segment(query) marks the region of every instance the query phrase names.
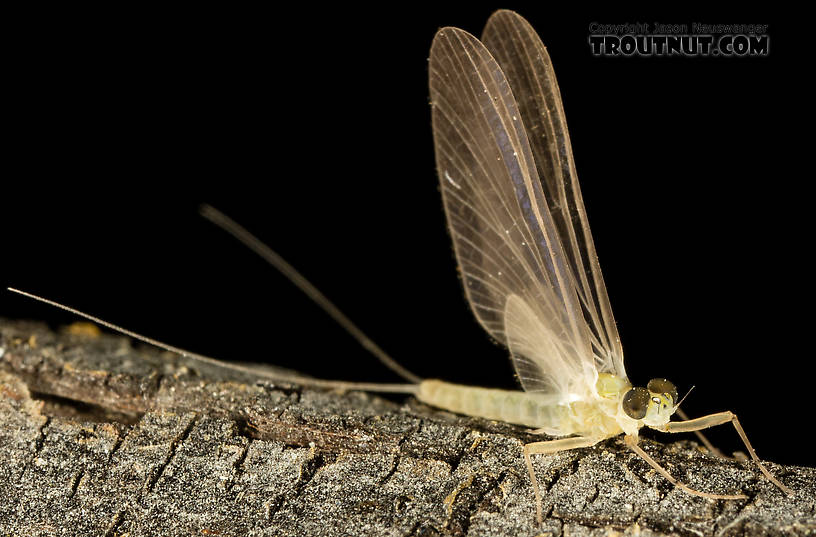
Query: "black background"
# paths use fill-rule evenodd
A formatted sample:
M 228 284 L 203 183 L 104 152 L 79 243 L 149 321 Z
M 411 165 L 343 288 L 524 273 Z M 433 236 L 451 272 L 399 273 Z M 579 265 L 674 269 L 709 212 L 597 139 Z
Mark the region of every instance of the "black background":
M 272 12 L 64 12 L 25 16 L 11 54 L 8 161 L 2 182 L 0 258 L 1 282 L 45 295 L 168 343 L 225 359 L 259 361 L 288 366 L 322 378 L 398 381 L 282 277 L 195 213 L 200 202 L 209 202 L 241 222 L 298 268 L 386 350 L 420 376 L 512 388 L 514 375 L 505 350 L 492 343 L 471 316 L 458 281 L 435 175 L 427 84 L 427 54 L 436 29 L 454 24 L 478 35 L 492 8 L 328 9 L 305 4 Z M 807 135 L 796 134 L 808 102 L 798 95 L 804 55 L 789 41 L 796 28 L 762 14 L 742 12 L 664 14 L 600 11 L 568 16 L 536 4 L 509 6 L 528 18 L 549 48 L 559 79 L 585 202 L 633 382 L 642 384 L 656 375 L 671 378 L 682 392 L 697 385 L 684 407 L 692 415 L 728 409 L 736 411 L 762 457 L 785 463 L 812 464 L 802 433 L 812 421 L 813 359 L 810 348 L 809 218 L 805 206 Z M 596 58 L 587 44 L 589 23 L 656 22 L 769 23 L 771 55 L 759 58 Z M 73 317 L 5 293 L 0 298 L 0 315 L 68 323 Z M 740 448 L 735 432 L 711 434 L 727 450 Z

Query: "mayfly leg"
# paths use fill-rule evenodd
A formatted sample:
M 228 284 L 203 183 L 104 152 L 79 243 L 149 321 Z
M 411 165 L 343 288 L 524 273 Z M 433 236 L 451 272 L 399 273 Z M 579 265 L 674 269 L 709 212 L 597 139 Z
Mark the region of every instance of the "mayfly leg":
M 722 453 L 723 452 L 713 445 L 703 433 L 699 430 L 694 430 L 696 431 L 692 431 L 695 435 L 711 453 L 720 458 L 729 459 L 734 459 L 731 457 L 729 457 Z M 675 412 L 684 421 L 688 421 L 691 419 L 681 408 L 677 408 Z
M 638 440 L 636 436 L 630 435 L 625 435 L 624 440 L 625 445 L 628 447 L 643 459 L 661 475 L 672 484 L 689 494 L 711 499 L 722 499 L 729 500 L 748 499 L 744 494 L 731 495 L 726 495 L 704 492 L 693 489 L 678 481 L 656 461 L 637 445 Z
M 543 520 L 542 507 L 542 501 L 539 487 L 530 456 L 534 454 L 552 454 L 573 449 L 595 446 L 602 439 L 593 437 L 584 437 L 578 436 L 538 442 L 530 443 L 523 446 L 523 450 L 525 461 L 533 486 L 536 504 L 536 515 L 538 523 L 541 524 Z
M 726 411 L 684 421 L 670 422 L 661 427 L 653 427 L 657 430 L 669 433 L 677 433 L 698 431 L 731 422 L 742 440 L 751 457 L 756 463 L 764 475 L 774 484 L 787 494 L 793 494 L 792 490 L 783 484 L 770 473 L 763 465 L 749 441 L 745 432 L 738 420 L 736 415 L 729 411 Z

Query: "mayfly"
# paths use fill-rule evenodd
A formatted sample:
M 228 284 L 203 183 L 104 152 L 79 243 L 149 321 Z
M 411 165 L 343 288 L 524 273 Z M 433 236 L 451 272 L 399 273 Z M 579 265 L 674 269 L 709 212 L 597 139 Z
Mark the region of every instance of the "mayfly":
M 489 19 L 481 40 L 462 30 L 450 27 L 439 30 L 432 43 L 429 64 L 432 123 L 438 172 L 446 216 L 468 302 L 478 322 L 493 338 L 507 346 L 523 391 L 510 391 L 458 385 L 438 380 L 423 380 L 398 365 L 289 264 L 241 227 L 209 206 L 202 213 L 277 267 L 374 354 L 411 384 L 372 384 L 274 376 L 274 380 L 288 380 L 314 386 L 414 394 L 421 402 L 455 412 L 532 427 L 533 433 L 557 437 L 523 446 L 523 454 L 533 487 L 538 521 L 542 520 L 541 495 L 530 456 L 592 446 L 604 439 L 624 434 L 624 443 L 670 482 L 687 493 L 713 499 L 740 499 L 746 496 L 699 492 L 677 481 L 638 445 L 638 430 L 645 426 L 667 433 L 696 431 L 731 422 L 763 474 L 784 492 L 791 492 L 761 464 L 735 415 L 728 411 L 684 421 L 670 421 L 680 402 L 676 388 L 666 379 L 653 379 L 644 387 L 633 387 L 627 378 L 620 341 L 593 243 L 577 179 L 560 93 L 547 50 L 528 22 L 512 11 L 498 11 Z M 243 366 L 224 363 L 152 340 L 54 302 L 11 289 L 78 314 L 144 341 L 198 360 L 247 371 Z

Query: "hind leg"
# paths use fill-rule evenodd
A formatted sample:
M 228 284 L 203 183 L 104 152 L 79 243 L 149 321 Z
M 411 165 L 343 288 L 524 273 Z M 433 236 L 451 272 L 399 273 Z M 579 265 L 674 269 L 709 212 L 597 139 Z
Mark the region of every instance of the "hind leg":
M 538 523 L 542 524 L 542 502 L 539 487 L 532 464 L 530 456 L 534 454 L 551 454 L 578 448 L 589 447 L 594 445 L 599 442 L 603 438 L 581 437 L 579 436 L 532 443 L 524 445 L 523 450 L 526 464 L 533 486 L 536 504 L 536 515 Z

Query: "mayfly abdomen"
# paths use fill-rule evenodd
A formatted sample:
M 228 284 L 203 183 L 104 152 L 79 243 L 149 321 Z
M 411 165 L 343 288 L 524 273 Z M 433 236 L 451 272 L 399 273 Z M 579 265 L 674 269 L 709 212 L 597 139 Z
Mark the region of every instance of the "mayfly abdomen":
M 541 394 L 526 392 L 483 388 L 460 385 L 437 380 L 425 380 L 420 383 L 416 396 L 424 403 L 458 413 L 537 428 L 557 427 L 567 409 L 556 404 L 554 398 Z

